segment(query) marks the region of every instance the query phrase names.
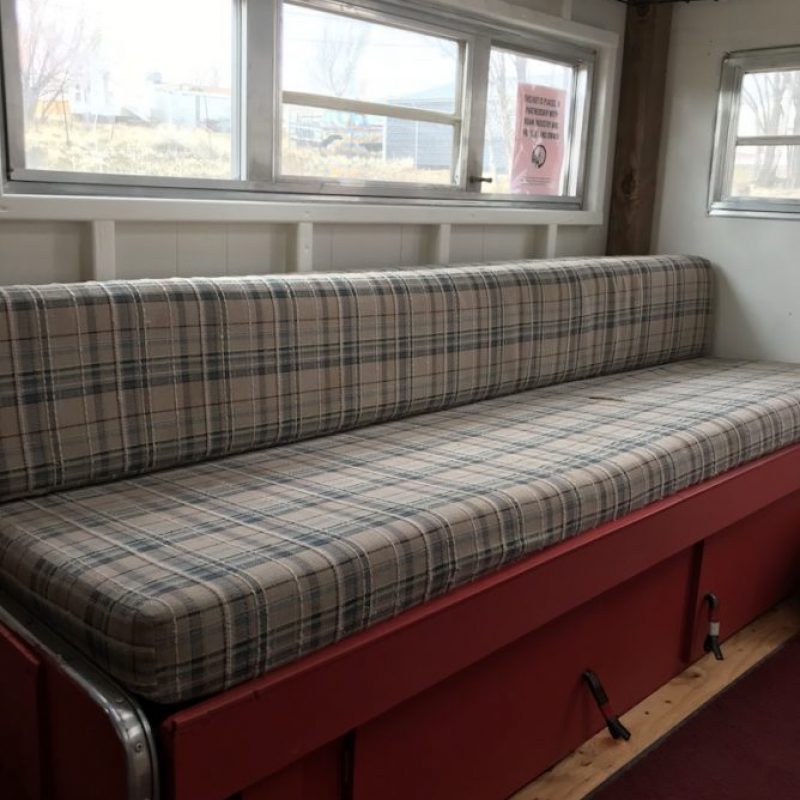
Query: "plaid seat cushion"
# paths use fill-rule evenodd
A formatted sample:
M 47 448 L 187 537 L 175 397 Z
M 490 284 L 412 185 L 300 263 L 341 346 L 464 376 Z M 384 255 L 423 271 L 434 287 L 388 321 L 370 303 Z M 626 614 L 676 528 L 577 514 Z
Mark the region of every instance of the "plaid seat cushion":
M 655 257 L 523 263 L 390 273 L 98 283 L 0 288 L 0 500 L 35 495 L 271 446 L 564 381 L 702 355 L 706 344 L 709 317 L 711 273 L 707 262 L 695 258 Z
M 363 629 L 514 560 L 800 439 L 800 366 L 699 359 L 549 387 L 307 441 L 119 481 L 5 504 L 0 521 L 0 585 L 61 631 L 134 692 L 161 702 L 186 700 L 229 687 Z

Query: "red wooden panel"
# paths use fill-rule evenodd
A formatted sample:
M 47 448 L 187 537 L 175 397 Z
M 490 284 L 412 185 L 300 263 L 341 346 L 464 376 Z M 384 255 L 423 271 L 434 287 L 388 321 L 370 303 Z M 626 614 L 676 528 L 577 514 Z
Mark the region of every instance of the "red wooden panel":
M 413 797 L 454 798 L 461 800 L 489 800 L 506 798 L 603 727 L 603 720 L 580 677 L 590 667 L 600 676 L 618 713 L 627 709 L 685 668 L 682 658 L 689 614 L 689 580 L 693 569 L 691 552 L 687 550 L 551 623 L 357 730 L 356 734 L 354 800 L 406 800 Z
M 797 492 L 736 523 L 705 542 L 699 579 L 692 650 L 693 659 L 703 655 L 703 643 L 708 630 L 708 611 L 703 599 L 707 592 L 714 592 L 720 600 L 721 639 L 726 639 L 800 586 L 800 492 Z
M 48 653 L 40 652 L 0 624 L 0 798 L 14 800 L 125 800 L 127 796 L 126 762 L 122 746 L 105 713 Z
M 38 800 L 42 799 L 41 762 L 40 685 L 41 664 L 37 655 L 5 627 L 0 624 L 0 721 L 0 784 L 2 796 L 24 800 Z
M 82 689 L 51 662 L 47 662 L 44 677 L 44 695 L 47 712 L 46 724 L 48 733 L 47 762 L 48 789 L 46 795 L 47 800 L 125 800 L 127 793 L 126 763 L 121 744 L 102 709 L 95 705 Z
M 542 552 L 292 664 L 172 715 L 160 728 L 166 759 L 164 767 L 174 800 L 220 800 L 280 770 L 314 750 L 595 597 L 798 489 L 800 482 L 800 446 L 796 445 L 747 465 Z
M 242 792 L 242 800 L 342 800 L 344 751 L 344 740 L 338 740 L 309 755 L 256 785 Z

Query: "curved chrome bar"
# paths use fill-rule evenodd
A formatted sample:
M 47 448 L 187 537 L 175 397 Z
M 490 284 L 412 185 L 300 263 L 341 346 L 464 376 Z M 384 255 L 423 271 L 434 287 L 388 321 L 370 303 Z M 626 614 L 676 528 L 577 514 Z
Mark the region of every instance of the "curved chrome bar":
M 145 714 L 135 699 L 110 677 L 94 665 L 82 654 L 5 594 L 0 591 L 0 622 L 34 649 L 45 654 L 88 695 L 95 704 L 103 710 L 122 745 L 127 765 L 127 800 L 160 800 L 157 752 L 151 727 Z

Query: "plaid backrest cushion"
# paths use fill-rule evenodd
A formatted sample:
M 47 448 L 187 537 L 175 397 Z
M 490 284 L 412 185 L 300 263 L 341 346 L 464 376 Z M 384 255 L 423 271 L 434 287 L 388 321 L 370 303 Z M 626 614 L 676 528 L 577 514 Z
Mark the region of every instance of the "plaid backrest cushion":
M 702 355 L 706 348 L 710 316 L 711 276 L 707 261 L 689 257 L 651 257 L 631 259 L 580 259 L 396 272 L 227 279 L 180 279 L 0 288 L 0 500 L 23 497 L 275 445 L 540 386 Z

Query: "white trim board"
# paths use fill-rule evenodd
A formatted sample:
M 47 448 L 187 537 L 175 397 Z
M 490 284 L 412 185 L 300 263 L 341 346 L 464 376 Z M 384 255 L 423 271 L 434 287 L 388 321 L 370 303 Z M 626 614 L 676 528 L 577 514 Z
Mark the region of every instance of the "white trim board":
M 582 210 L 497 208 L 417 204 L 327 203 L 259 201 L 189 200 L 184 199 L 6 195 L 0 198 L 0 219 L 27 220 L 82 221 L 109 220 L 121 221 L 218 222 L 265 222 L 289 224 L 302 222 L 325 223 L 469 224 L 524 225 L 598 225 L 603 223 L 602 211 Z

